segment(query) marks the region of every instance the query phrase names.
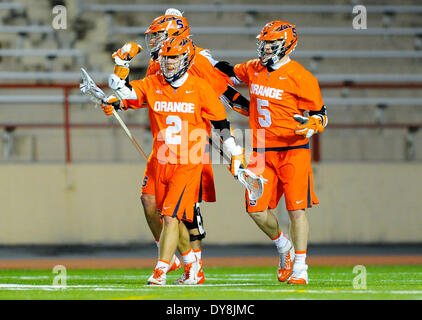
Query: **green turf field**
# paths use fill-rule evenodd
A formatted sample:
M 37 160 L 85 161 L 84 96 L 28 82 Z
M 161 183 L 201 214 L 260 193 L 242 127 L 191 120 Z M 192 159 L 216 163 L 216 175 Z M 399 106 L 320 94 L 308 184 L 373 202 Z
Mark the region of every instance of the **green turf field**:
M 357 299 L 361 300 L 366 299 L 422 299 L 422 266 L 366 266 L 367 276 L 366 289 L 353 289 L 353 278 L 362 274 L 353 273 L 353 267 L 311 267 L 309 271 L 310 283 L 305 286 L 294 286 L 276 281 L 276 267 L 269 267 L 215 268 L 209 267 L 205 269 L 206 284 L 196 286 L 181 286 L 172 284 L 180 275 L 182 271 L 177 271 L 168 275 L 167 281 L 168 285 L 164 287 L 147 286 L 146 281 L 151 273 L 151 269 L 108 269 L 86 270 L 66 270 L 66 287 L 62 288 L 53 285 L 53 278 L 59 274 L 55 274 L 50 270 L 0 270 L 0 299 L 44 299 L 48 300 L 57 299 L 84 299 L 146 299 L 187 300 L 192 299 L 203 300 L 267 300 L 290 299 Z M 363 285 L 361 281 L 357 283 Z

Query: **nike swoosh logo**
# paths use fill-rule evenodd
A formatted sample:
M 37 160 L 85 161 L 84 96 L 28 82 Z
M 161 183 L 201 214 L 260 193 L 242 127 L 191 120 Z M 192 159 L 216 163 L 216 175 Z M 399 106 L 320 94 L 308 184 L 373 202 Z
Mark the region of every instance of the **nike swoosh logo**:
M 302 200 L 298 201 L 296 201 L 296 204 L 299 204 L 304 201 Z
M 170 207 L 163 207 L 163 210 L 166 210 L 172 208 Z
M 186 91 L 187 95 L 189 93 L 193 93 L 195 91 L 193 90 L 191 91 Z
M 279 77 L 280 80 L 288 80 L 288 78 Z

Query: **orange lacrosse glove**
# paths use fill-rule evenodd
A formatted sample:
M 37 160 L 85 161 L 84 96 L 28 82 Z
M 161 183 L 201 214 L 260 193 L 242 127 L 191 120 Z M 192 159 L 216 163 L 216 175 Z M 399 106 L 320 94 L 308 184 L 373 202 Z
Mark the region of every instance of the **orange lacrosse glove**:
M 101 107 L 106 115 L 108 116 L 112 115 L 114 110 L 116 110 L 120 109 L 120 100 L 114 95 L 112 95 L 108 97 L 106 103 L 101 104 Z
M 314 134 L 319 132 L 323 132 L 325 128 L 323 122 L 322 118 L 319 116 L 314 115 L 314 116 L 307 117 L 297 114 L 292 117 L 301 124 L 297 126 L 295 130 L 295 134 L 297 135 L 306 136 L 304 137 L 309 138 Z
M 112 54 L 112 57 L 117 65 L 123 67 L 129 67 L 129 64 L 132 59 L 143 50 L 143 47 L 133 42 L 129 42 Z

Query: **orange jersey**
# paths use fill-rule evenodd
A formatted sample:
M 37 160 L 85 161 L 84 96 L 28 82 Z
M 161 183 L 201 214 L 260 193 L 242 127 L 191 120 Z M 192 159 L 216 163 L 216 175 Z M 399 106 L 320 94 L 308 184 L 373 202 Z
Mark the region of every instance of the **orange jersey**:
M 249 123 L 252 130 L 252 144 L 253 148 L 275 148 L 297 146 L 307 144 L 309 139 L 299 136 L 294 133 L 295 128 L 299 123 L 292 118 L 296 114 L 303 114 L 303 110 L 319 111 L 323 105 L 320 88 L 317 79 L 299 63 L 295 61 L 289 61 L 278 69 L 269 73 L 266 67 L 262 66 L 258 58 L 235 66 L 234 71 L 238 78 L 249 86 L 250 103 L 249 114 Z M 257 129 L 263 129 L 265 134 L 265 143 L 263 140 L 264 136 L 263 131 Z
M 210 61 L 203 55 L 199 52 L 206 50 L 195 46 L 195 51 L 196 51 L 192 65 L 188 71 L 189 74 L 199 77 L 207 81 L 213 89 L 217 95 L 217 96 L 221 96 L 227 89 L 228 85 L 234 85 L 230 77 L 225 74 L 219 70 L 213 67 Z M 147 75 L 157 74 L 161 73 L 160 64 L 158 59 L 154 60 L 151 59 L 147 71 Z
M 184 83 L 176 89 L 166 82 L 161 74 L 154 74 L 143 79 L 131 81 L 130 84 L 137 94 L 137 100 L 124 100 L 126 107 L 136 109 L 148 106 L 151 129 L 154 141 L 152 152 L 161 163 L 170 163 L 189 164 L 201 163 L 207 139 L 207 127 L 206 120 L 223 120 L 227 118 L 224 106 L 206 81 L 190 74 Z

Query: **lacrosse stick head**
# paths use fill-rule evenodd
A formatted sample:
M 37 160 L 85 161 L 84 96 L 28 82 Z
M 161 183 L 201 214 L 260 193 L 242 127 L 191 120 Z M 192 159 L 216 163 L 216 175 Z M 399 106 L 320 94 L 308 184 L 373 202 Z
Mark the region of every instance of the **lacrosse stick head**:
M 80 89 L 82 93 L 87 95 L 91 98 L 89 99 L 97 104 L 96 105 L 103 103 L 106 99 L 106 95 L 105 94 L 95 83 L 84 68 L 81 68 L 82 79 L 82 83 L 80 85 Z
M 262 195 L 264 190 L 264 184 L 266 180 L 261 176 L 259 176 L 259 177 L 247 169 L 239 169 L 238 174 L 238 180 L 244 185 L 247 190 L 249 197 L 250 200 L 255 200 L 259 199 Z

